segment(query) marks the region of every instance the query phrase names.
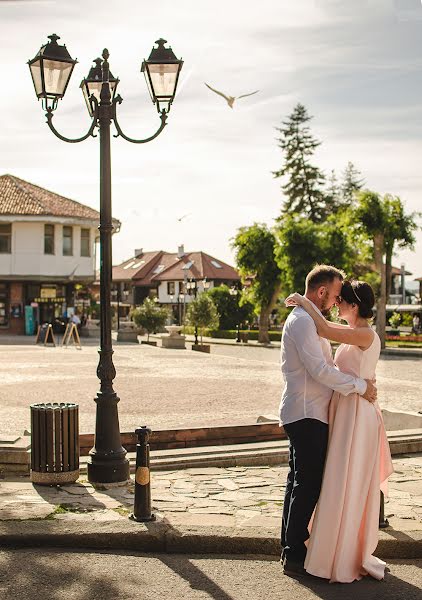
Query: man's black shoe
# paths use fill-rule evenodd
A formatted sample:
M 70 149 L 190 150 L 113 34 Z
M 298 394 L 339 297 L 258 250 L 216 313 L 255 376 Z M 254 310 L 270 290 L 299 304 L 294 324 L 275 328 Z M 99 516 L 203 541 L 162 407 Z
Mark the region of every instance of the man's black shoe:
M 283 571 L 285 575 L 292 576 L 304 576 L 308 575 L 308 574 L 304 567 L 302 563 L 286 559 L 284 560 L 283 567 Z

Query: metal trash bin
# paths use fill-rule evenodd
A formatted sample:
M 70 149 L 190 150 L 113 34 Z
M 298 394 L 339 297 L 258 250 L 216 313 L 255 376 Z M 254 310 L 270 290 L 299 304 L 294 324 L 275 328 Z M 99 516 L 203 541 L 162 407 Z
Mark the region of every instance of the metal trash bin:
M 31 481 L 37 484 L 54 485 L 75 482 L 79 476 L 79 424 L 78 405 L 71 403 L 41 403 L 31 405 Z

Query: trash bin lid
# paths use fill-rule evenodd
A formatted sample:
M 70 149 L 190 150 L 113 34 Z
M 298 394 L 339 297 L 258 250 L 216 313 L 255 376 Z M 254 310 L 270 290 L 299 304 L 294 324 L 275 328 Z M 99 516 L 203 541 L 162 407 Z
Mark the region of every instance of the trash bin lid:
M 78 407 L 78 404 L 74 403 L 35 403 L 30 405 L 30 408 L 45 409 L 60 409 Z

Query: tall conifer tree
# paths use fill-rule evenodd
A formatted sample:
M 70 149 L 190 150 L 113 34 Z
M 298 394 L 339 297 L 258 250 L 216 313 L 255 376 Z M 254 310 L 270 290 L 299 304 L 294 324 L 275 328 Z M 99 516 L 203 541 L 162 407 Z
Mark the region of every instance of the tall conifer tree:
M 287 177 L 287 182 L 281 186 L 286 198 L 282 211 L 283 214 L 297 214 L 309 218 L 314 222 L 320 222 L 327 216 L 327 209 L 323 186 L 325 179 L 324 175 L 319 168 L 311 164 L 311 160 L 315 151 L 321 143 L 312 136 L 308 123 L 312 118 L 302 104 L 298 103 L 287 120 L 283 122 L 283 127 L 277 129 L 281 135 L 278 139 L 279 145 L 285 155 L 285 162 L 281 169 L 273 173 L 275 177 Z
M 351 161 L 349 161 L 343 173 L 342 180 L 341 188 L 341 192 L 343 204 L 350 205 L 356 200 L 356 193 L 360 191 L 364 187 L 365 181 L 361 173 L 355 166 Z

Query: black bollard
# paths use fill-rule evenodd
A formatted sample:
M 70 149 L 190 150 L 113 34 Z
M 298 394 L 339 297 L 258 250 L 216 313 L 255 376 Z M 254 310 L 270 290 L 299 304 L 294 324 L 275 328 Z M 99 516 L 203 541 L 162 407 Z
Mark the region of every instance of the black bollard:
M 379 528 L 381 529 L 385 528 L 389 526 L 389 520 L 385 518 L 384 509 L 384 495 L 382 491 L 380 493 L 380 502 L 379 523 Z
M 145 426 L 135 429 L 138 440 L 136 448 L 136 463 L 135 484 L 134 507 L 134 512 L 130 515 L 130 519 L 140 522 L 156 521 L 155 515 L 151 511 L 151 495 L 150 472 L 150 454 L 149 437 L 152 431 Z

